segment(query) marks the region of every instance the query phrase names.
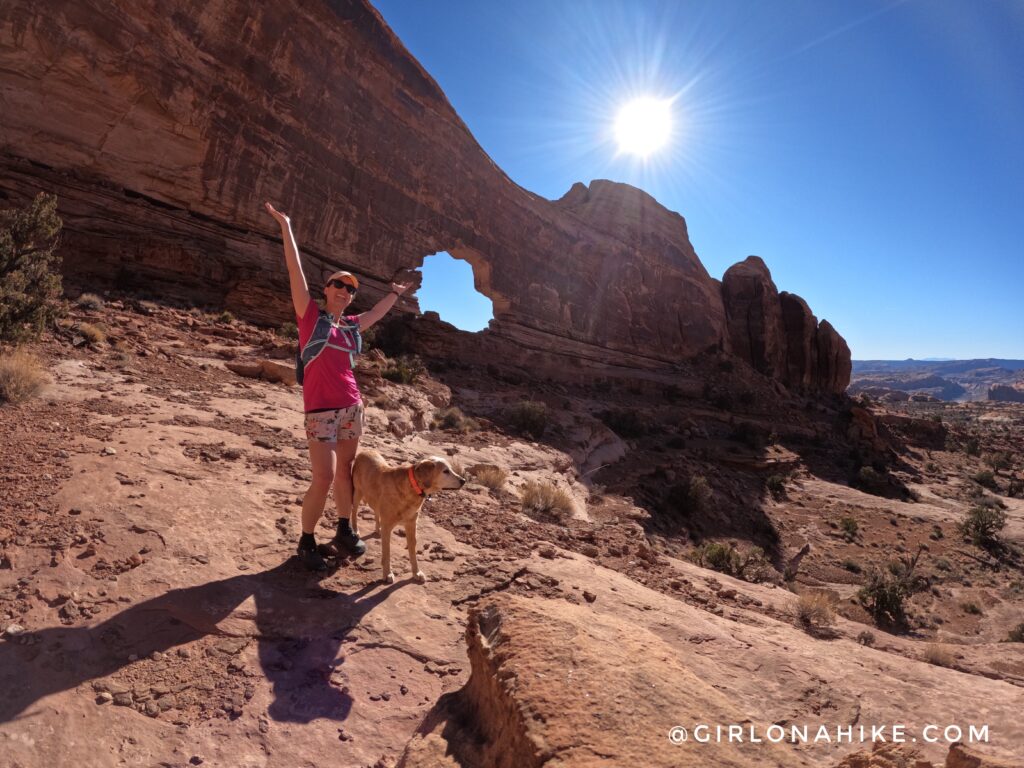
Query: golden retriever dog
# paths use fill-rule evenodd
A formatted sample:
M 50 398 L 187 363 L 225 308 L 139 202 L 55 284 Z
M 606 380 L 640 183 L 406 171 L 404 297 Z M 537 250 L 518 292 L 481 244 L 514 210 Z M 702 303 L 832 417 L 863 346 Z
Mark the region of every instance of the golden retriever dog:
M 357 514 L 360 502 L 364 502 L 373 509 L 376 521 L 376 530 L 381 535 L 383 582 L 391 584 L 396 580 L 391 568 L 390 548 L 392 531 L 396 525 L 403 524 L 412 572 L 417 583 L 425 583 L 426 577 L 417 564 L 417 543 L 416 530 L 418 515 L 425 500 L 429 495 L 445 489 L 460 489 L 467 481 L 454 471 L 446 459 L 432 456 L 416 463 L 393 467 L 389 466 L 378 452 L 373 450 L 362 450 L 355 457 L 352 470 L 353 484 L 353 514 L 350 520 L 354 531 L 357 526 Z

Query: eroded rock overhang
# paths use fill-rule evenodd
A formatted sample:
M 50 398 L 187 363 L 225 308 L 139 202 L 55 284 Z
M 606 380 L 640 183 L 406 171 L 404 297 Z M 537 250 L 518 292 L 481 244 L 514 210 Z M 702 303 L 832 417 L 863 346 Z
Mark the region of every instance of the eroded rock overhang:
M 442 249 L 473 263 L 478 289 L 494 301 L 495 318 L 489 333 L 517 347 L 647 368 L 670 364 L 711 348 L 732 349 L 720 283 L 708 275 L 689 241 L 684 220 L 635 187 L 603 181 L 575 185 L 560 201 L 545 200 L 514 184 L 482 150 L 438 87 L 368 3 L 355 1 L 167 7 L 153 2 L 67 0 L 44 4 L 15 0 L 0 8 L 1 193 L 7 203 L 21 204 L 40 190 L 58 193 L 65 224 L 65 271 L 71 282 L 151 289 L 167 297 L 216 302 L 249 319 L 277 324 L 289 317 L 287 281 L 279 238 L 261 203 L 268 199 L 291 215 L 313 287 L 338 266 L 359 272 L 371 300 L 394 279 L 408 278 L 425 255 Z M 809 389 L 837 390 L 836 375 L 821 376 L 808 363 Z

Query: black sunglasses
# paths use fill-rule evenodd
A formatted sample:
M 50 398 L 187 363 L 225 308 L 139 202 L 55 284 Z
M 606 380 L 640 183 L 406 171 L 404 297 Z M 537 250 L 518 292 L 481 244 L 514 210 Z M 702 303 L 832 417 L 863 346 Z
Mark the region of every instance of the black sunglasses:
M 357 288 L 348 283 L 340 281 L 339 279 L 329 280 L 328 285 L 339 289 L 343 288 L 347 289 L 349 293 L 354 295 L 357 291 Z

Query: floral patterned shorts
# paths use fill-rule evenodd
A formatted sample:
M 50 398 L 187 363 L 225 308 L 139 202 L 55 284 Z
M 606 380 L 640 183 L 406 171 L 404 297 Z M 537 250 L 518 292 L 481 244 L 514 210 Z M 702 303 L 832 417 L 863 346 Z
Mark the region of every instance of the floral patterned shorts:
M 343 440 L 357 438 L 363 433 L 364 407 L 361 402 L 346 408 L 306 413 L 304 423 L 307 439 L 331 443 Z

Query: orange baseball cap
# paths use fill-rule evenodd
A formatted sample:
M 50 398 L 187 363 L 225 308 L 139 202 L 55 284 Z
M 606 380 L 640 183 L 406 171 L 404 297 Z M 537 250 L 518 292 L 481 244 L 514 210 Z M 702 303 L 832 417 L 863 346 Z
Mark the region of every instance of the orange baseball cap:
M 331 280 L 338 279 L 349 284 L 358 289 L 359 285 L 358 279 L 351 273 L 347 271 L 337 271 L 329 276 L 325 282 L 329 284 Z

